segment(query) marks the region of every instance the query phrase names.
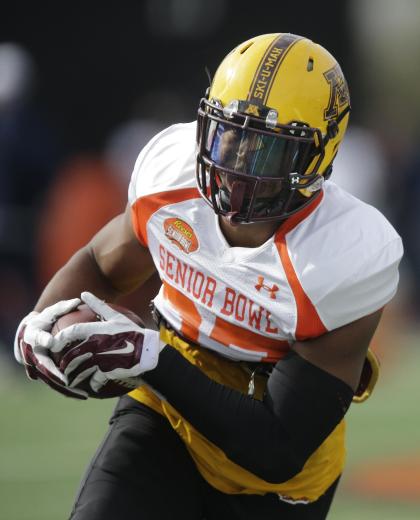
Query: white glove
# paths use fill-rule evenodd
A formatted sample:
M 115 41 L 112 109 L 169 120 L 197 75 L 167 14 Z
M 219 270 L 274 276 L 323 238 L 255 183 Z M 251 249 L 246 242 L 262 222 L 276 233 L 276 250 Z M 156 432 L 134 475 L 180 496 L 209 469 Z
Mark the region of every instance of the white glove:
M 33 311 L 21 321 L 16 333 L 14 345 L 14 352 L 16 360 L 20 363 L 24 365 L 27 375 L 31 379 L 40 379 L 57 391 L 67 396 L 82 399 L 87 399 L 87 392 L 77 389 L 71 389 L 67 387 L 68 382 L 66 376 L 61 373 L 54 363 L 49 354 L 55 343 L 55 337 L 50 332 L 56 320 L 61 316 L 75 310 L 80 303 L 80 299 L 76 298 L 74 299 L 61 301 L 46 308 L 40 313 Z
M 132 381 L 143 373 L 156 367 L 160 351 L 165 345 L 160 339 L 158 331 L 143 328 L 89 292 L 83 292 L 81 298 L 103 321 L 75 324 L 65 328 L 56 335 L 51 351 L 55 353 L 61 353 L 60 369 L 66 377 L 70 387 L 76 389 L 79 385 L 86 389 L 86 379 L 89 378 L 89 385 L 94 392 L 99 393 L 101 388 L 109 381 Z

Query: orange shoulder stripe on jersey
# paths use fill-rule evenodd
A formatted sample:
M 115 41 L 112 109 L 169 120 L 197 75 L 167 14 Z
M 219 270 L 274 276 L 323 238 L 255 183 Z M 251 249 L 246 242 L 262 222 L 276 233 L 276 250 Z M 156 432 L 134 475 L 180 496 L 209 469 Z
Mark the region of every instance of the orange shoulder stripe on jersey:
M 144 247 L 148 247 L 147 233 L 146 226 L 151 216 L 162 207 L 170 204 L 201 197 L 201 196 L 196 188 L 184 188 L 182 189 L 172 190 L 153 194 L 138 198 L 131 209 L 133 228 L 139 241 Z
M 314 201 L 301 211 L 288 218 L 282 225 L 275 236 L 275 242 L 290 286 L 294 295 L 297 307 L 297 322 L 295 336 L 297 340 L 302 340 L 321 335 L 327 331 L 316 310 L 300 283 L 290 258 L 287 246 L 286 235 L 315 210 L 320 203 L 323 197 L 323 191 Z

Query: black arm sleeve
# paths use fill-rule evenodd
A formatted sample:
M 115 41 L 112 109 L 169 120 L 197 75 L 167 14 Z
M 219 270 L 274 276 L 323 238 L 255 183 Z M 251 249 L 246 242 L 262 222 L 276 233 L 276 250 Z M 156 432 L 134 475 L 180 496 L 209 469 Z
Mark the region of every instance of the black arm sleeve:
M 211 380 L 173 348 L 166 347 L 161 353 L 157 368 L 142 375 L 143 379 L 164 396 L 194 427 L 225 452 L 231 460 L 268 482 L 282 483 L 300 472 L 307 459 L 340 422 L 350 405 L 353 394 L 352 389 L 342 381 L 308 362 L 292 351 L 276 364 L 268 380 L 264 400 L 260 401 Z

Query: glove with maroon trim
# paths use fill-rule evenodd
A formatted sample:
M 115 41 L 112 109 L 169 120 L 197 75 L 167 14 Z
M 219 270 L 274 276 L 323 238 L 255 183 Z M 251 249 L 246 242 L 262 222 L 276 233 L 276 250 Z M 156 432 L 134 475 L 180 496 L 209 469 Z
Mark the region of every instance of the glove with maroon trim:
M 55 339 L 50 332 L 54 324 L 60 316 L 67 314 L 76 308 L 80 303 L 80 299 L 76 299 L 60 301 L 53 305 L 46 308 L 41 312 L 32 312 L 22 320 L 17 330 L 14 345 L 14 352 L 16 360 L 20 363 L 24 365 L 27 376 L 33 380 L 39 379 L 55 390 L 66 396 L 81 399 L 87 399 L 87 393 L 81 389 L 73 389 L 68 387 L 68 382 L 66 376 L 60 372 L 49 355 L 51 349 L 54 345 Z
M 83 390 L 91 397 L 101 398 L 114 397 L 126 393 L 131 389 L 138 387 L 142 382 L 140 375 L 156 367 L 160 351 L 166 345 L 160 341 L 158 331 L 141 327 L 125 315 L 90 293 L 85 291 L 80 297 L 99 318 L 99 321 L 79 323 L 66 327 L 56 334 L 54 345 L 51 349 L 52 356 L 60 358 L 59 368 L 66 378 L 71 389 Z

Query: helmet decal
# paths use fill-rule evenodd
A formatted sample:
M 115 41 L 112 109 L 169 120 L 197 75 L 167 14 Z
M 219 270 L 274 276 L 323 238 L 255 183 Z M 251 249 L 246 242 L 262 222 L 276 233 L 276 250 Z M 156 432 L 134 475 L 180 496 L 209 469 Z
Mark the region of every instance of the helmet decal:
M 267 101 L 274 79 L 282 61 L 292 46 L 303 37 L 288 33 L 282 34 L 272 42 L 272 43 L 267 49 L 255 74 L 247 99 L 252 103 L 265 105 Z
M 324 76 L 330 87 L 330 97 L 328 105 L 324 112 L 324 120 L 330 120 L 337 117 L 339 112 L 339 108 L 345 105 L 350 105 L 350 97 L 347 84 L 340 67 L 337 63 L 335 66 L 324 73 Z

